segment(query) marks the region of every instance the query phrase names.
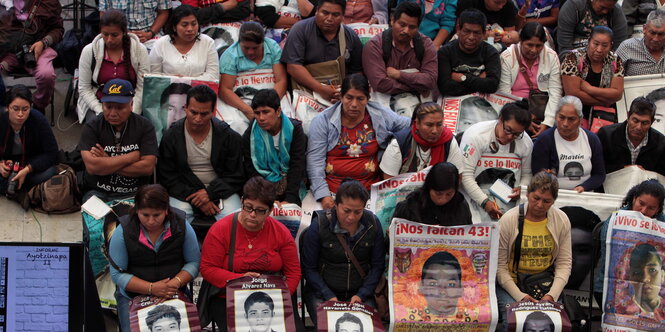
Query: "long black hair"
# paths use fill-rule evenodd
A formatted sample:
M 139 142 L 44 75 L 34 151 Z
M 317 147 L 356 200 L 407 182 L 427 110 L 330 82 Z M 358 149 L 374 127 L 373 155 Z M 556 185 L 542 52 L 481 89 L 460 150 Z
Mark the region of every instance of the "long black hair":
M 101 16 L 100 21 L 100 27 L 111 26 L 116 26 L 120 28 L 123 35 L 122 39 L 123 55 L 125 63 L 125 68 L 127 80 L 131 81 L 131 75 L 130 77 L 131 67 L 131 40 L 128 34 L 128 20 L 125 14 L 121 11 L 114 9 L 109 9 Z M 132 84 L 136 87 L 136 81 L 133 81 Z M 136 79 L 138 80 L 138 76 Z
M 459 171 L 455 165 L 449 162 L 440 162 L 433 166 L 427 175 L 424 183 L 419 190 L 421 199 L 421 206 L 423 209 L 429 206 L 433 205 L 429 194 L 430 190 L 441 191 L 452 189 L 455 189 L 455 196 L 460 194 L 458 193 L 460 177 Z
M 637 185 L 631 188 L 624 199 L 622 203 L 622 207 L 632 209 L 634 199 L 644 194 L 650 195 L 655 198 L 659 202 L 659 206 L 656 215 L 663 213 L 663 202 L 665 198 L 665 187 L 656 180 L 652 179 L 644 181 Z

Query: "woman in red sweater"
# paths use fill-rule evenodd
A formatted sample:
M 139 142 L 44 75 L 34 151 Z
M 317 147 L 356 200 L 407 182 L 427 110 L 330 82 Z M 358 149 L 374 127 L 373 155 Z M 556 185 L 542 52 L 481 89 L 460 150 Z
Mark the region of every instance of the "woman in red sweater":
M 272 209 L 275 198 L 275 191 L 272 183 L 258 176 L 250 179 L 243 188 L 242 207 L 240 211 L 222 218 L 212 226 L 207 235 L 203 244 L 200 270 L 203 278 L 216 287 L 224 289 L 228 281 L 245 276 L 257 277 L 261 274 L 282 274 L 291 294 L 295 293 L 301 277 L 301 270 L 295 242 L 287 228 L 269 215 Z M 209 308 L 213 320 L 222 331 L 226 331 L 226 292 L 222 291 L 219 296 L 210 301 Z M 232 226 L 237 221 L 235 247 L 232 269 L 228 266 Z

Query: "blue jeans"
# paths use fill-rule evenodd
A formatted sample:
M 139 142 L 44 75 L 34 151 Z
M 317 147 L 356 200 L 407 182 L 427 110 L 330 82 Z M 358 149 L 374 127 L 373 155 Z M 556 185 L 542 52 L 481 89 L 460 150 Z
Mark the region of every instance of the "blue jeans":
M 499 317 L 496 329 L 497 332 L 507 331 L 506 320 L 506 308 L 510 303 L 518 302 L 512 296 L 497 283 L 495 287 L 499 314 Z
M 223 200 L 222 201 L 223 208 L 219 213 L 215 215 L 215 220 L 218 220 L 230 214 L 239 209 L 240 209 L 241 205 L 240 197 L 236 194 L 234 194 Z M 178 209 L 182 211 L 186 214 L 185 220 L 190 224 L 194 218 L 194 212 L 192 207 L 190 203 L 183 201 L 177 199 L 173 197 L 169 197 L 169 203 L 171 207 Z
M 129 309 L 129 303 L 131 299 L 120 293 L 120 292 L 117 288 L 114 294 L 117 302 L 117 312 L 120 332 L 130 332 Z

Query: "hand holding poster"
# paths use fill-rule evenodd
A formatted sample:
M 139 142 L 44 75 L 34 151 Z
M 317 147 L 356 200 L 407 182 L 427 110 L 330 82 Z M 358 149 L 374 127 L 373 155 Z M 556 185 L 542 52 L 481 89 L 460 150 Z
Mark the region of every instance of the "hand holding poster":
M 261 275 L 259 278 L 243 277 L 230 281 L 226 286 L 227 304 L 227 321 L 229 332 L 257 332 L 261 331 L 282 332 L 295 331 L 294 314 L 288 287 L 281 277 Z
M 356 303 L 332 301 L 326 301 L 319 306 L 317 310 L 318 332 L 339 332 L 343 331 L 382 332 L 384 331 L 383 325 L 379 316 L 375 309 L 367 305 L 360 303 Z
M 372 184 L 371 189 L 369 206 L 369 210 L 373 211 L 381 222 L 383 229 L 388 229 L 391 220 L 393 216 L 396 205 L 406 199 L 407 195 L 421 187 L 424 183 L 425 179 L 431 168 L 432 167 L 428 167 L 418 172 L 410 173 L 404 173 L 383 181 Z
M 605 266 L 605 271 L 602 325 L 605 331 L 665 331 L 665 300 L 662 295 L 665 278 L 665 272 L 663 268 L 663 258 L 665 254 L 665 223 L 647 217 L 636 211 L 619 210 L 613 214 L 609 221 L 607 236 L 605 243 L 607 250 Z
M 544 301 L 542 302 L 516 302 L 512 304 L 507 308 L 507 322 L 508 326 L 507 331 L 512 332 L 529 332 L 533 331 L 546 332 L 567 332 L 571 331 L 571 324 L 567 314 L 562 304 Z
M 443 331 L 450 329 L 469 331 L 494 331 L 498 315 L 495 305 L 496 299 L 494 290 L 499 237 L 499 229 L 497 223 L 486 223 L 464 226 L 449 227 L 431 226 L 393 218 L 390 230 L 389 295 L 391 310 L 391 331 Z

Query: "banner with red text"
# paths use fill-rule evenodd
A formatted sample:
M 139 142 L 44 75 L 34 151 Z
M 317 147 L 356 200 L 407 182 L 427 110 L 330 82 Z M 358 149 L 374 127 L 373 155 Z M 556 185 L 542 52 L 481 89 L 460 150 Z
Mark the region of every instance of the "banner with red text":
M 284 332 L 295 331 L 294 314 L 288 287 L 281 276 L 274 276 L 262 275 L 257 278 L 243 277 L 229 281 L 226 287 L 227 324 L 229 332 L 261 331 Z
M 405 200 L 408 194 L 420 188 L 424 183 L 426 177 L 431 167 L 428 167 L 418 172 L 408 173 L 404 173 L 383 181 L 372 184 L 371 189 L 369 206 L 369 210 L 373 211 L 381 222 L 383 229 L 388 229 L 391 221 L 397 204 Z
M 309 127 L 312 120 L 321 112 L 325 110 L 328 107 L 308 92 L 301 90 L 293 90 L 293 103 L 294 117 L 302 122 L 303 130 L 305 134 L 309 134 Z
M 665 331 L 665 293 L 662 286 L 665 281 L 665 272 L 663 268 L 663 260 L 665 256 L 665 223 L 647 217 L 636 211 L 621 210 L 614 213 L 609 221 L 607 236 L 604 242 L 606 249 L 602 327 L 606 331 Z
M 479 122 L 498 119 L 499 112 L 505 104 L 523 99 L 518 97 L 503 93 L 485 94 L 474 93 L 468 95 L 452 97 L 439 98 L 437 102 L 444 110 L 444 125 L 456 134 L 463 132 L 472 125 Z
M 405 332 L 432 331 L 494 331 L 498 316 L 495 291 L 495 279 L 499 238 L 499 230 L 498 223 L 483 223 L 471 225 L 450 227 L 434 226 L 411 222 L 400 219 L 393 219 L 390 230 L 389 292 L 391 315 L 391 331 Z
M 348 27 L 352 28 L 359 38 L 362 44 L 364 45 L 372 38 L 376 35 L 381 33 L 388 28 L 388 24 L 378 24 L 358 23 L 347 24 Z
M 351 332 L 355 331 L 370 332 L 383 332 L 384 328 L 380 317 L 376 310 L 368 305 L 361 303 L 356 303 L 333 301 L 326 301 L 317 308 L 317 312 L 318 332 L 329 332 L 346 331 Z

